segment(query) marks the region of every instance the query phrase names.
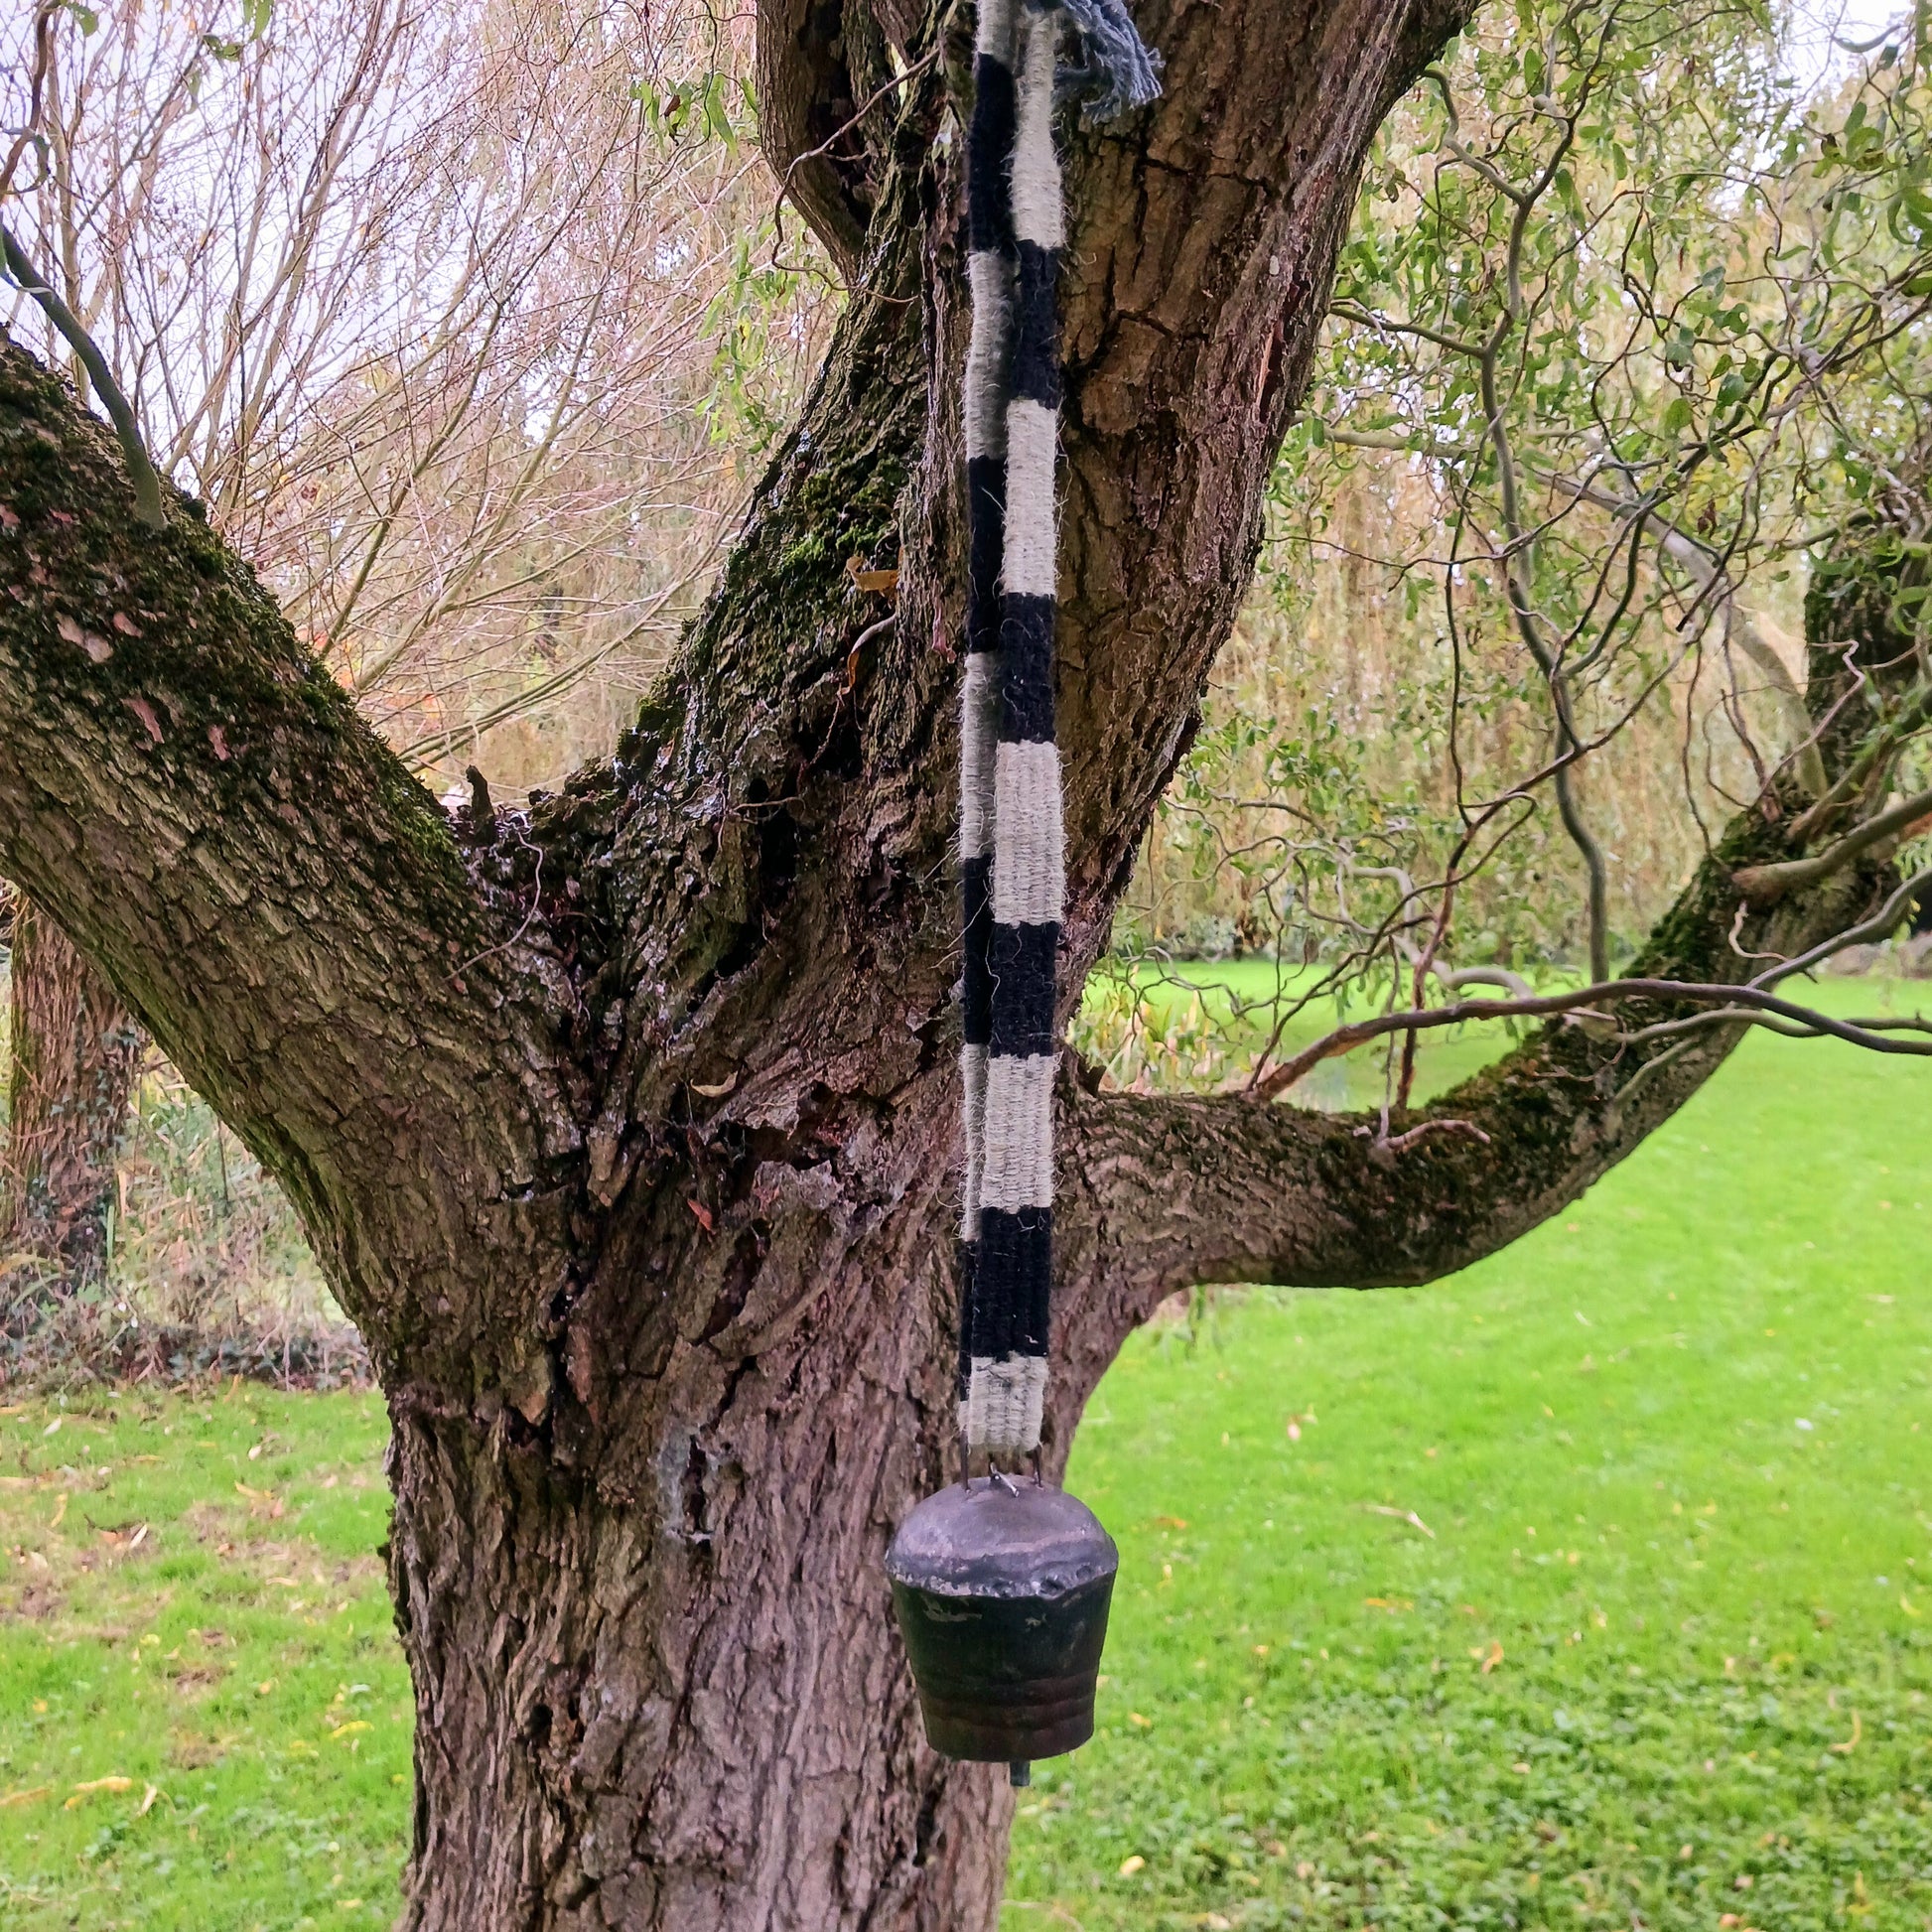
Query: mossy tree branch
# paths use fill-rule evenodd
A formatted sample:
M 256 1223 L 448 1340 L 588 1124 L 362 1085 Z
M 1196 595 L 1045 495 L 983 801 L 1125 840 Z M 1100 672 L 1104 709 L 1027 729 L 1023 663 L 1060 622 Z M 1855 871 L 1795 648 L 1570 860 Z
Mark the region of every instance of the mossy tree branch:
M 296 638 L 274 602 L 178 494 L 159 532 L 144 523 L 116 444 L 33 359 L 0 336 L 0 866 L 51 912 L 293 1194 L 352 1312 L 378 1350 L 400 1360 L 412 1344 L 475 1349 L 514 1381 L 528 1319 L 475 1303 L 464 1249 L 474 1243 L 547 1243 L 546 1173 L 570 1149 L 553 1021 L 530 992 L 543 976 L 532 946 L 499 952 L 507 915 L 474 886 L 441 808 L 407 775 Z M 399 1276 L 416 1282 L 421 1300 L 401 1307 L 393 1289 Z M 497 1176 L 489 1199 L 469 1192 L 478 1172 Z

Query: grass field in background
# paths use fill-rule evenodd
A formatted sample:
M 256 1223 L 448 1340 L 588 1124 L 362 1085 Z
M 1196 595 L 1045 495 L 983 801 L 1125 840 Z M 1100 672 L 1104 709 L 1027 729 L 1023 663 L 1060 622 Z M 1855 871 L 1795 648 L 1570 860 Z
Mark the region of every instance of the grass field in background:
M 1932 1073 L 1923 1062 L 1757 1036 L 1683 1113 L 1566 1217 L 1450 1282 L 1415 1293 L 1247 1295 L 1198 1325 L 1137 1336 L 1090 1405 L 1068 1476 L 1120 1539 L 1123 1561 L 1096 1741 L 1039 1773 L 1017 1826 L 1006 1929 L 1332 1926 L 1903 1927 L 1932 1924 Z M 1884 990 L 1839 983 L 1821 994 L 1834 1009 L 1873 1011 Z
M 379 1468 L 387 1418 L 375 1394 L 277 1395 L 244 1383 L 198 1401 L 127 1394 L 73 1409 L 36 1401 L 0 1412 L 0 1928 L 236 1932 L 304 1926 L 387 1926 L 400 1906 L 397 1874 L 408 1837 L 411 1703 L 376 1551 L 387 1525 L 387 1493 Z
M 1134 1340 L 1093 1401 L 1069 1476 L 1119 1538 L 1123 1562 L 1096 1739 L 1023 1793 L 1004 1929 L 1525 1927 L 1919 1930 L 1932 1920 L 1932 1067 L 1759 1037 L 1674 1122 L 1563 1219 L 1455 1280 L 1416 1294 L 1245 1294 Z M 41 1401 L 0 1412 L 0 1928 L 243 1932 L 387 1923 L 407 1835 L 409 1700 L 380 1578 L 382 1405 L 374 1395 L 274 1396 L 240 1385 L 197 1401 L 127 1395 L 64 1411 Z M 1875 1011 L 1886 991 L 1863 982 L 1825 989 L 1837 1011 Z

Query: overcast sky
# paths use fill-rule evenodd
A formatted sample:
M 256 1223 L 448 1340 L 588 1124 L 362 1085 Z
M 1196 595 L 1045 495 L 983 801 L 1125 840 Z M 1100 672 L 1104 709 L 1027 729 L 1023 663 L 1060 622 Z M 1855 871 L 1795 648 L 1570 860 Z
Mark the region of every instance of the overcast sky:
M 1812 86 L 1856 57 L 1834 46 L 1835 40 L 1868 41 L 1888 24 L 1908 17 L 1911 11 L 1910 0 L 1796 0 L 1789 10 L 1793 28 L 1787 40 L 1789 69 L 1794 78 Z

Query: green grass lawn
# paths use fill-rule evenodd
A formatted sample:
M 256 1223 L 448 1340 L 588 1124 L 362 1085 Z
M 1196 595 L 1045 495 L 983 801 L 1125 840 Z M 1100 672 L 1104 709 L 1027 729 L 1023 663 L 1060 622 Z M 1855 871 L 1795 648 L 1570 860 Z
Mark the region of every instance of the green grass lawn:
M 195 1932 L 389 1924 L 399 1906 L 397 1871 L 406 1847 L 411 1704 L 376 1552 L 388 1515 L 379 1462 L 387 1419 L 376 1395 L 281 1396 L 241 1384 L 199 1402 L 128 1395 L 80 1409 L 36 1402 L 0 1414 L 0 1927 L 185 1929 Z
M 1679 1118 L 1562 1221 L 1433 1291 L 1245 1296 L 1135 1339 L 1094 1400 L 1069 1478 L 1115 1531 L 1123 1560 L 1097 1738 L 1024 1793 L 1003 1928 L 1324 1927 L 1921 1928 L 1932 1922 L 1932 1432 L 1925 1398 L 1932 1371 L 1932 1067 L 1759 1037 Z M 409 1700 L 380 1580 L 382 1405 L 374 1396 L 277 1397 L 242 1385 L 198 1401 L 127 1396 L 66 1411 L 37 1402 L 0 1415 L 0 1927 L 242 1931 L 387 1922 L 407 1834 Z M 1832 986 L 1835 1009 L 1872 1010 L 1881 989 Z
M 1142 963 L 1129 974 L 1095 974 L 1075 1041 L 1124 1085 L 1186 1086 L 1210 1091 L 1245 1075 L 1281 1021 L 1276 1060 L 1287 1057 L 1337 1027 L 1383 1010 L 1387 988 L 1351 988 L 1346 1000 L 1313 997 L 1321 972 L 1252 957 L 1218 962 Z M 1475 1072 L 1512 1042 L 1508 1022 L 1420 1035 L 1415 1097 L 1420 1102 Z M 1387 1042 L 1312 1067 L 1293 1090 L 1297 1105 L 1331 1110 L 1375 1107 L 1384 1096 Z M 1545 971 L 1535 983 L 1542 992 L 1579 984 L 1576 977 Z M 1508 998 L 1495 987 L 1466 988 L 1458 998 L 1477 1001 Z
M 1413 1293 L 1252 1295 L 1131 1343 L 1090 1407 L 1068 1478 L 1113 1527 L 1123 1553 L 1098 1737 L 1084 1752 L 1041 1769 L 1017 1826 L 1006 1927 L 1475 1926 L 1920 1927 L 1932 1923 L 1932 1068 L 1758 1036 L 1687 1110 L 1567 1217 L 1449 1283 Z M 1878 991 L 1840 984 L 1820 996 L 1840 1011 L 1872 1010 Z

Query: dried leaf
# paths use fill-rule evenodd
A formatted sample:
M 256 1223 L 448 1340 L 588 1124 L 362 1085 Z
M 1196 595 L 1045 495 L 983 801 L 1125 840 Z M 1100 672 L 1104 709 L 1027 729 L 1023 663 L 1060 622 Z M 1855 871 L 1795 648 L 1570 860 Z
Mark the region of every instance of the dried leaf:
M 97 1792 L 118 1793 L 132 1788 L 135 1781 L 129 1776 L 113 1774 L 101 1778 L 77 1783 L 72 1788 L 72 1795 L 67 1800 L 64 1808 L 69 1810 L 77 1809 L 88 1797 Z

